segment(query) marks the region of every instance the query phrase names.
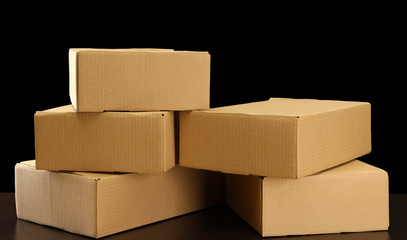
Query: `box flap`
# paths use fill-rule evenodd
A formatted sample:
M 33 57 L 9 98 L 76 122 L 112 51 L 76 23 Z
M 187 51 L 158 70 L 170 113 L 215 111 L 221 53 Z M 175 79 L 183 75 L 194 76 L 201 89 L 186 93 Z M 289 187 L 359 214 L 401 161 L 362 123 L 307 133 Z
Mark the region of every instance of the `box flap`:
M 64 171 L 60 171 L 60 173 L 64 173 L 76 175 L 91 179 L 98 180 L 102 178 L 118 176 L 121 175 L 126 174 L 128 173 L 111 173 L 93 172 L 76 172 Z M 30 161 L 24 161 L 19 163 L 21 164 L 35 169 L 36 167 L 36 161 L 34 160 L 28 160 Z
M 362 173 L 386 173 L 386 171 L 374 166 L 368 164 L 358 160 L 354 160 L 326 170 L 315 174 L 313 175 L 318 175 L 339 174 L 347 174 L 349 173 L 354 174 L 355 172 Z
M 66 113 L 72 113 L 76 112 L 72 105 L 63 105 L 65 106 L 61 106 L 45 110 L 41 111 L 37 111 L 40 112 L 49 112 Z
M 213 108 L 209 110 L 204 110 L 205 112 L 218 113 L 239 113 L 243 114 L 266 115 L 298 116 L 299 117 L 303 116 L 316 114 L 343 109 L 369 103 L 365 102 L 349 101 L 322 100 L 316 99 L 302 99 L 280 98 L 270 98 L 269 100 L 243 104 Z

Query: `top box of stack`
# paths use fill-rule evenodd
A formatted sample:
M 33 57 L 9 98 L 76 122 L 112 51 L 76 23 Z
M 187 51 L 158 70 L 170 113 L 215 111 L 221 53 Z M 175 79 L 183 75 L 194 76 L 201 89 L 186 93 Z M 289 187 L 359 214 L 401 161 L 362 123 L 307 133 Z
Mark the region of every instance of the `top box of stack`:
M 336 166 L 371 152 L 371 105 L 367 102 L 339 101 L 325 100 L 272 98 L 265 101 L 215 108 L 209 110 L 193 111 L 185 111 L 180 113 L 180 133 L 179 162 L 181 166 L 246 175 L 252 175 L 285 178 L 300 178 Z
M 210 56 L 208 52 L 186 51 L 177 51 L 166 49 L 98 49 L 74 48 L 69 50 L 70 99 L 75 110 L 81 112 L 126 111 L 186 110 L 209 109 L 210 67 Z

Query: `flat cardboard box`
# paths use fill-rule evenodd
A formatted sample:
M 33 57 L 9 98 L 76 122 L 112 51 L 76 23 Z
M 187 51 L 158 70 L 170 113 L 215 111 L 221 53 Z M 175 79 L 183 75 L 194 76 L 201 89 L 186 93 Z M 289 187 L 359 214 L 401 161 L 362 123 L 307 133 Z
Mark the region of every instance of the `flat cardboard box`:
M 62 229 L 66 231 L 91 237 L 98 238 L 141 226 L 206 208 L 223 202 L 223 178 L 222 174 L 208 171 L 184 168 L 177 166 L 165 173 L 159 174 L 111 173 L 71 172 L 57 172 L 35 169 L 35 161 L 26 161 L 16 164 L 15 169 L 16 207 L 18 218 Z
M 278 236 L 353 232 L 387 230 L 389 225 L 388 176 L 385 171 L 357 160 L 355 160 L 317 174 L 298 179 L 287 179 L 227 174 L 225 181 L 226 185 L 225 192 L 226 203 L 249 224 L 263 236 Z
M 271 98 L 265 101 L 215 108 L 199 111 L 180 112 L 180 165 L 188 167 L 246 175 L 269 176 L 283 178 L 300 178 L 327 169 L 369 153 L 371 149 L 371 107 L 369 103 L 365 102 L 301 99 Z
M 72 104 L 76 110 L 82 112 L 127 111 L 184 110 L 209 109 L 210 73 L 210 56 L 208 52 L 200 51 L 176 51 L 169 49 L 97 49 L 75 48 L 69 50 L 70 96 Z
M 37 163 L 37 169 L 48 170 L 116 172 L 161 173 L 166 171 L 175 166 L 174 113 L 166 111 L 148 112 L 115 112 L 85 113 L 75 112 L 71 104 L 43 111 L 37 111 L 34 116 L 35 142 L 35 152 Z

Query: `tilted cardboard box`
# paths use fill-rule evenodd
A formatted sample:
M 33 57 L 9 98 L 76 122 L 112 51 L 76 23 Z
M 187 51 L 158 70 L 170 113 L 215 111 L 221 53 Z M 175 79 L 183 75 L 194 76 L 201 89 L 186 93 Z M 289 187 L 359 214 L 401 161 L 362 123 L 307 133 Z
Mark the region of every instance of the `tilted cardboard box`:
M 83 113 L 75 112 L 72 105 L 68 105 L 43 111 L 36 112 L 34 116 L 35 142 L 35 152 L 37 163 L 37 169 L 50 170 L 83 171 L 116 172 L 161 173 L 175 167 L 174 113 L 165 111 L 151 112 L 117 112 Z
M 210 76 L 210 56 L 208 52 L 190 51 L 177 51 L 165 49 L 87 49 L 78 48 L 69 50 L 70 98 L 75 110 L 82 112 L 123 111 L 183 110 L 204 109 L 209 109 Z
M 180 165 L 188 167 L 239 174 L 277 177 L 284 178 L 298 178 L 318 172 L 351 160 L 371 152 L 371 105 L 366 102 L 336 101 L 327 100 L 270 98 L 270 100 L 252 103 L 222 107 L 199 111 L 180 112 Z
M 105 236 L 188 213 L 218 204 L 223 202 L 223 174 L 201 170 L 184 168 L 177 166 L 165 173 L 159 174 L 137 174 L 73 172 L 68 173 L 34 169 L 35 161 L 20 162 L 15 166 L 16 208 L 18 218 L 62 229 L 74 233 L 97 238 Z
M 362 162 L 355 160 L 317 174 L 298 179 L 286 179 L 228 174 L 225 180 L 226 186 L 225 191 L 226 201 L 229 206 L 263 236 L 278 236 L 331 233 L 387 230 L 389 225 L 388 186 L 388 176 L 385 171 Z

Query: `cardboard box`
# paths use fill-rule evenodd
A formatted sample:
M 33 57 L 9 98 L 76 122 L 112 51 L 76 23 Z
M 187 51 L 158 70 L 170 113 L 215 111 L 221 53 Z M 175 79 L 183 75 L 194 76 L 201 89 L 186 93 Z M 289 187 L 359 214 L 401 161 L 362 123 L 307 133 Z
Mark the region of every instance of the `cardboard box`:
M 87 49 L 78 48 L 69 50 L 70 98 L 75 110 L 82 112 L 123 111 L 183 110 L 204 109 L 209 109 L 210 73 L 210 56 L 208 52 L 188 51 L 177 51 L 165 49 Z
M 215 108 L 209 110 L 180 112 L 180 165 L 188 167 L 239 174 L 277 177 L 282 178 L 298 178 L 318 172 L 359 157 L 371 151 L 371 105 L 366 102 L 338 101 L 324 100 L 271 98 L 265 101 Z
M 389 225 L 388 186 L 388 176 L 385 171 L 362 162 L 355 160 L 317 174 L 299 179 L 286 179 L 228 174 L 225 181 L 226 185 L 226 201 L 229 206 L 263 236 L 277 236 L 332 233 L 387 230 Z
M 105 236 L 206 208 L 223 202 L 223 174 L 201 170 L 184 168 L 177 166 L 164 174 L 137 174 L 73 172 L 68 173 L 34 169 L 35 161 L 20 162 L 15 166 L 16 208 L 18 218 L 62 229 L 66 231 L 96 238 Z
M 43 111 L 37 111 L 34 116 L 35 134 L 35 152 L 37 163 L 37 169 L 50 170 L 83 171 L 116 172 L 161 173 L 175 167 L 174 113 L 165 111 L 153 112 L 117 112 L 83 113 L 75 112 L 72 105 L 68 105 Z

